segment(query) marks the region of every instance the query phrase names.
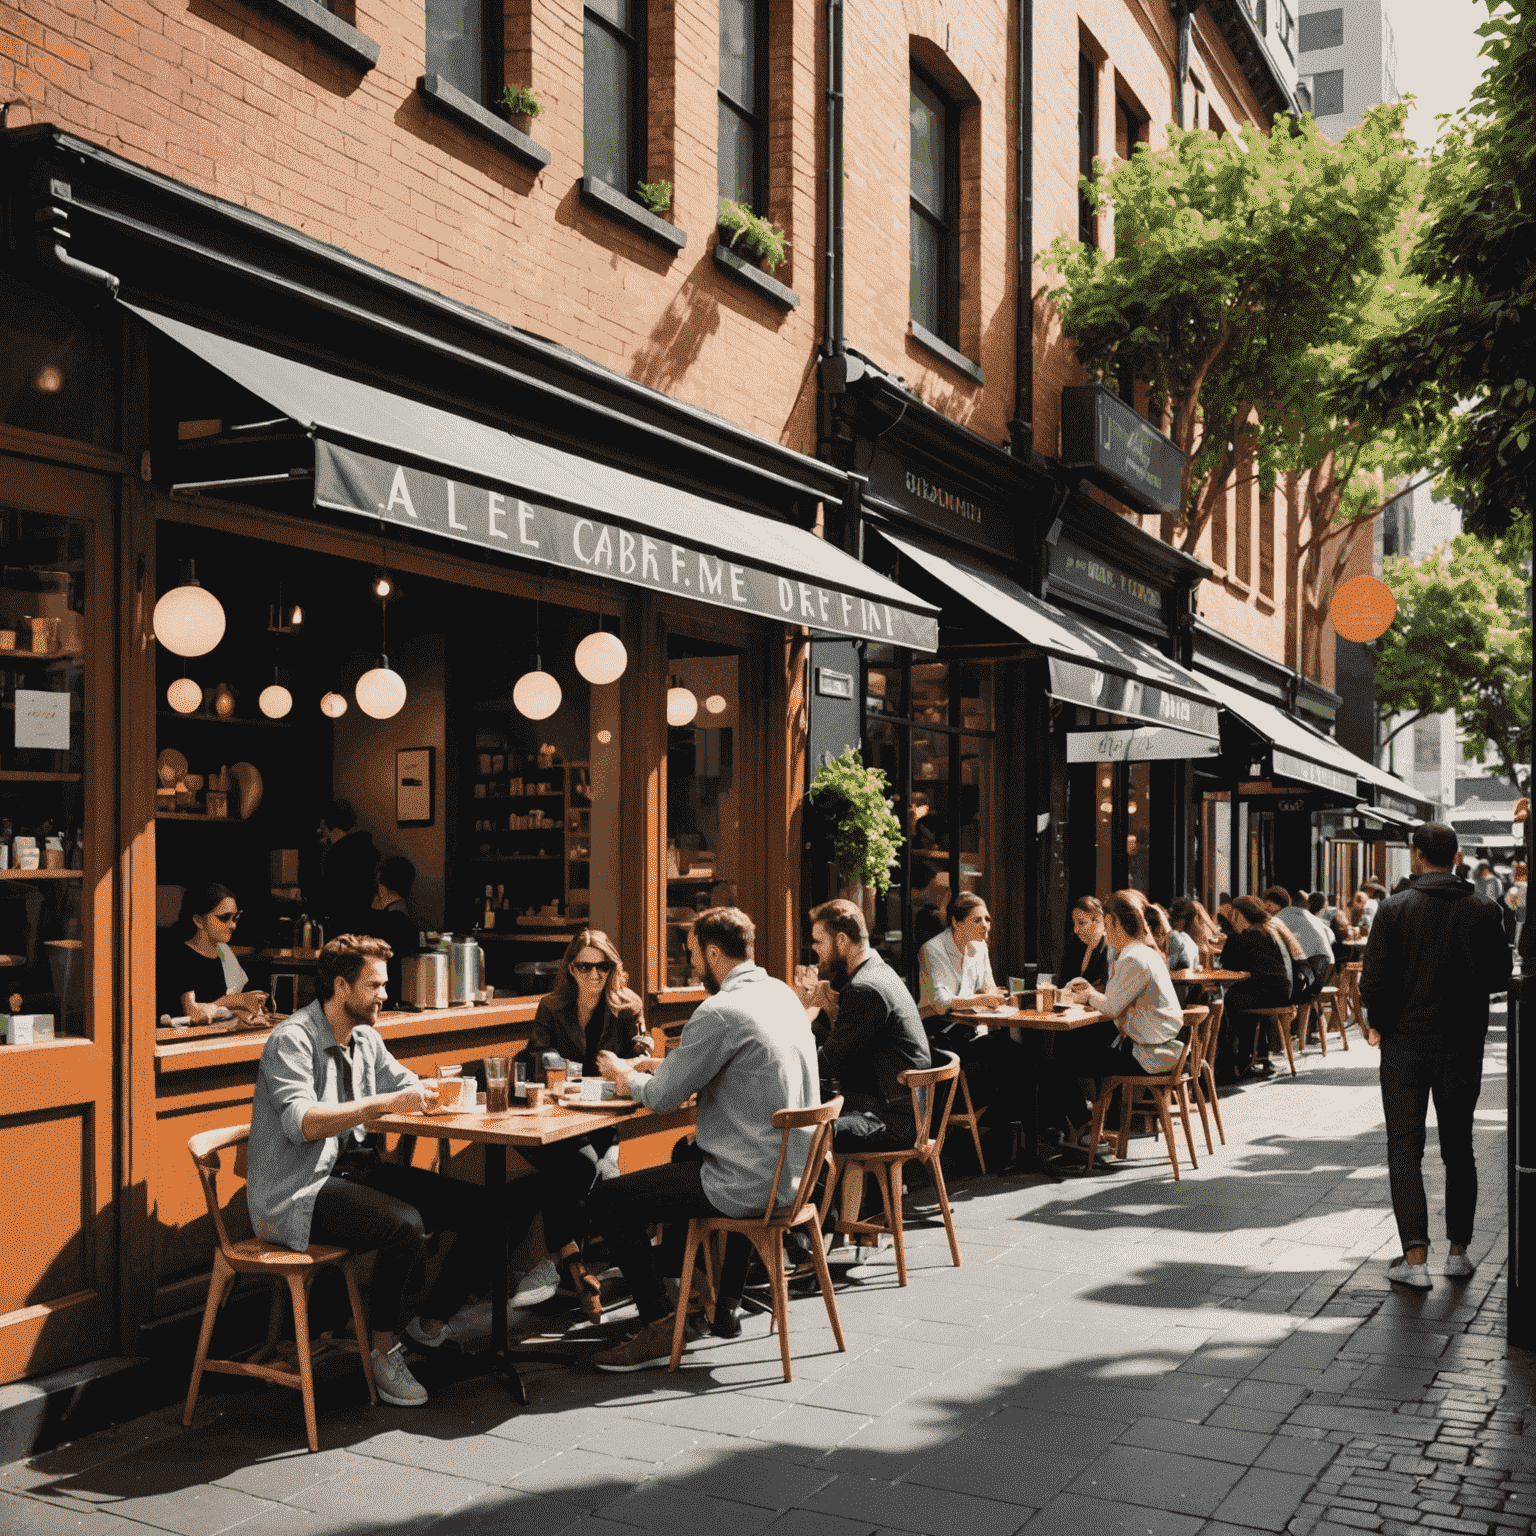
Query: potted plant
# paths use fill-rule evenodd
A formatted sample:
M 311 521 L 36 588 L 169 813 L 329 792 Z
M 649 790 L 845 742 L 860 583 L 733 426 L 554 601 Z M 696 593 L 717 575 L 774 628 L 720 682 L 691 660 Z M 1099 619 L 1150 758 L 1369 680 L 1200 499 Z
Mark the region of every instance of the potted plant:
M 661 216 L 670 210 L 672 204 L 673 188 L 671 181 L 663 179 L 652 182 L 640 182 L 635 185 L 635 198 L 652 213 Z
M 809 787 L 808 796 L 829 831 L 839 872 L 844 880 L 859 887 L 857 894 L 849 893 L 861 906 L 872 907 L 874 896 L 886 894 L 891 884 L 891 870 L 904 840 L 900 822 L 892 811 L 885 771 L 866 766 L 858 752 L 850 745 L 841 756 L 828 761 L 818 770 Z
M 755 213 L 744 203 L 721 197 L 718 218 L 721 242 L 732 250 L 749 257 L 772 272 L 783 264 L 789 244 L 782 227 Z
M 507 117 L 525 133 L 532 122 L 542 111 L 541 103 L 533 90 L 526 86 L 515 87 L 507 86 L 504 90 L 499 104 Z

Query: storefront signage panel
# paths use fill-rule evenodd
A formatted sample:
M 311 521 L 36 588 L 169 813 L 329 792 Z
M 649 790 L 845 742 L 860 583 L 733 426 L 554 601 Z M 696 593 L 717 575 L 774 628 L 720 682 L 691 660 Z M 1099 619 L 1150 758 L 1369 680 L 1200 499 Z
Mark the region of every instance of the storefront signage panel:
M 1069 594 L 1100 609 L 1161 626 L 1164 621 L 1164 593 L 1064 535 L 1049 550 L 1048 570 L 1051 596 Z
M 1219 755 L 1221 749 L 1218 741 L 1186 732 L 1156 727 L 1107 727 L 1100 729 L 1069 732 L 1067 738 L 1067 762 L 1072 763 L 1091 762 L 1181 760 Z
M 1068 387 L 1063 390 L 1061 427 L 1062 461 L 1066 467 L 1085 470 L 1112 491 L 1151 511 L 1165 514 L 1179 511 L 1184 457 L 1177 445 L 1101 384 Z
M 1354 776 L 1294 755 L 1276 747 L 1272 754 L 1273 773 L 1303 782 L 1314 784 L 1343 796 L 1356 797 L 1357 783 Z
M 370 456 L 320 439 L 316 441 L 315 504 L 509 554 L 791 624 L 928 651 L 937 649 L 937 617 L 910 612 L 890 603 L 738 562 L 743 552 L 707 550 L 599 518 L 586 516 Z
M 1180 695 L 1137 679 L 1052 656 L 1049 661 L 1051 695 L 1062 701 L 1214 739 L 1220 736 L 1216 706 Z
M 1013 558 L 1017 552 L 1016 535 L 995 501 L 956 476 L 926 462 L 881 446 L 875 449 L 868 473 L 870 493 L 924 526 L 949 538 Z
M 1418 820 L 1421 815 L 1421 807 L 1414 802 L 1378 786 L 1375 793 L 1375 804 L 1382 809 L 1396 812 L 1411 819 Z

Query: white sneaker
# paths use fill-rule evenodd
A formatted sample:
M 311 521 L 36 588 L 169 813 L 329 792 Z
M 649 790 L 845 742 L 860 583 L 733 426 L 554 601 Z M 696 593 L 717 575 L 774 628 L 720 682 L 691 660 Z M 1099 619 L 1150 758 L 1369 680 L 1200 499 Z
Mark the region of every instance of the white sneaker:
M 436 1335 L 428 1335 L 423 1328 L 419 1317 L 412 1317 L 405 1330 L 411 1340 L 426 1349 L 435 1349 L 450 1341 L 458 1342 L 458 1333 L 451 1322 L 444 1322 Z
M 1476 1267 L 1466 1253 L 1457 1254 L 1453 1253 L 1447 1256 L 1442 1272 L 1446 1278 L 1465 1279 L 1472 1277 Z
M 559 1283 L 559 1276 L 554 1262 L 547 1257 L 534 1269 L 523 1276 L 510 1300 L 510 1306 L 514 1308 L 528 1308 L 550 1300 L 556 1295 Z
M 396 1344 L 387 1354 L 373 1349 L 371 1356 L 372 1371 L 377 1395 L 389 1405 L 409 1408 L 425 1406 L 428 1400 L 428 1393 L 413 1376 L 405 1363 L 403 1344 Z
M 1426 1291 L 1432 1288 L 1432 1281 L 1427 1264 L 1411 1265 L 1404 1258 L 1400 1258 L 1388 1266 L 1387 1275 L 1389 1281 L 1407 1288 Z

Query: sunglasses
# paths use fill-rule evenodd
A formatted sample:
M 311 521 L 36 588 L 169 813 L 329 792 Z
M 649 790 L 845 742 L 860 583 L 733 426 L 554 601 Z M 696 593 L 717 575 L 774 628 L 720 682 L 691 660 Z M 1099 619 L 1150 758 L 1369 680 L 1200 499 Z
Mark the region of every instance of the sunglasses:
M 573 961 L 570 968 L 575 971 L 584 974 L 607 974 L 613 971 L 613 963 L 606 961 L 597 962 Z
M 243 917 L 243 911 L 237 910 L 231 913 L 216 912 L 211 915 L 214 920 L 234 925 Z

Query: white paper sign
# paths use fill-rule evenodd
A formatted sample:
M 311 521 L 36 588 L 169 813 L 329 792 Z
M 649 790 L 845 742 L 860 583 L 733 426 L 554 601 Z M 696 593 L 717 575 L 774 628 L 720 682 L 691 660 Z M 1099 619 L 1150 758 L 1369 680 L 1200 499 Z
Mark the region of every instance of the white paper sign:
M 69 750 L 70 742 L 70 694 L 66 692 L 46 692 L 18 688 L 15 693 L 15 743 L 17 747 Z

